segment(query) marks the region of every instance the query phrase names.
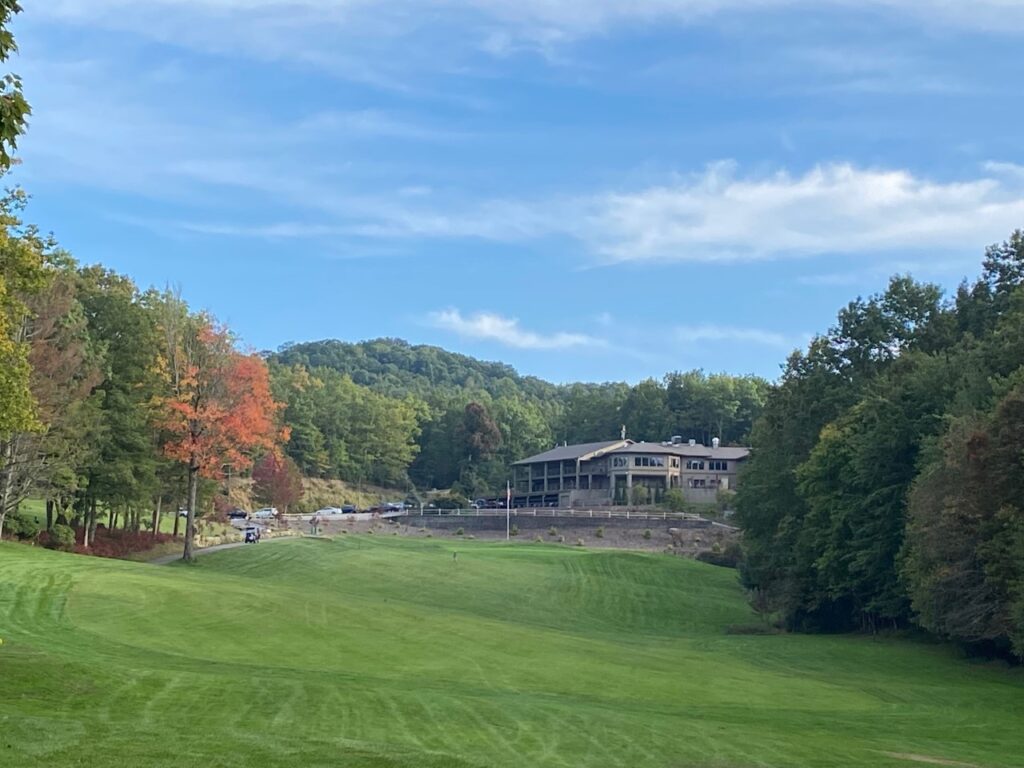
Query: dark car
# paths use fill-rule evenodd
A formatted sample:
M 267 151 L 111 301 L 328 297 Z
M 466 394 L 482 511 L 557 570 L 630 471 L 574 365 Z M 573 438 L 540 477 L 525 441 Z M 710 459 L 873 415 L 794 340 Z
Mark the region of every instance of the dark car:
M 346 504 L 341 507 L 342 514 L 353 514 L 358 512 L 356 505 L 350 504 Z
M 237 519 L 247 519 L 249 515 L 247 511 L 240 509 L 235 509 L 231 510 L 227 513 L 227 517 L 232 520 Z

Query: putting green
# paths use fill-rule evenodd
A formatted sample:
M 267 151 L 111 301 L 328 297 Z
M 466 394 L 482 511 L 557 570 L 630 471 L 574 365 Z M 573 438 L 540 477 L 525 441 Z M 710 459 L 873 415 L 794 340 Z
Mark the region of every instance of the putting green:
M 525 544 L 509 545 L 361 536 L 334 540 L 294 540 L 209 554 L 196 565 L 163 567 L 74 556 L 0 544 L 0 766 L 19 768 L 75 766 L 333 766 L 908 766 L 936 760 L 984 766 L 1024 766 L 1024 674 L 996 665 L 968 664 L 941 646 L 857 637 L 728 635 L 728 626 L 756 624 L 731 571 L 666 556 Z

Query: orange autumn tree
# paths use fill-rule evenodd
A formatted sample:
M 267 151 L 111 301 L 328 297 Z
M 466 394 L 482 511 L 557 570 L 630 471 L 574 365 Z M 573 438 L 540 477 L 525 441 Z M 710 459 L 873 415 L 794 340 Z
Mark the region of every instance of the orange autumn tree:
M 188 474 L 188 510 L 183 556 L 187 562 L 193 559 L 196 501 L 199 477 L 218 478 L 226 465 L 241 471 L 251 466 L 253 453 L 271 450 L 283 436 L 277 426 L 277 415 L 282 406 L 273 400 L 267 366 L 258 356 L 240 354 L 227 330 L 214 324 L 207 316 L 189 316 L 181 303 L 168 296 L 164 309 L 162 326 L 167 341 L 165 365 L 167 395 L 160 404 L 160 426 L 164 435 L 163 448 L 167 456 L 186 465 Z

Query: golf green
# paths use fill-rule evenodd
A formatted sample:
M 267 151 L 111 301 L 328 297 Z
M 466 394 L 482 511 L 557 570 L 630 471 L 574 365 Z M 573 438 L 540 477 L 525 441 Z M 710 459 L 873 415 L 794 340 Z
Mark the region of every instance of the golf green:
M 669 556 L 529 544 L 508 545 L 364 535 L 332 540 L 303 539 L 268 543 L 207 555 L 194 566 L 159 566 L 74 556 L 9 544 L 0 549 L 0 767 L 127 766 L 324 766 L 906 766 L 917 763 L 1024 766 L 1024 673 L 995 664 L 969 663 L 943 646 L 865 637 L 734 634 L 729 627 L 756 625 L 733 572 Z

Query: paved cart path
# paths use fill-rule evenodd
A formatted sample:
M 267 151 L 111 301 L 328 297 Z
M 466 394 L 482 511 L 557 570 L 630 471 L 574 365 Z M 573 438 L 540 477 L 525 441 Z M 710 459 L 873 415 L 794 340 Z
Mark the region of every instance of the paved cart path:
M 239 542 L 230 543 L 195 549 L 193 555 L 198 556 L 224 550 L 248 546 L 260 546 Z M 180 554 L 165 556 L 149 561 L 149 564 L 158 565 L 166 565 L 182 559 Z M 262 540 L 260 544 L 289 540 L 296 538 L 292 536 L 283 536 Z

